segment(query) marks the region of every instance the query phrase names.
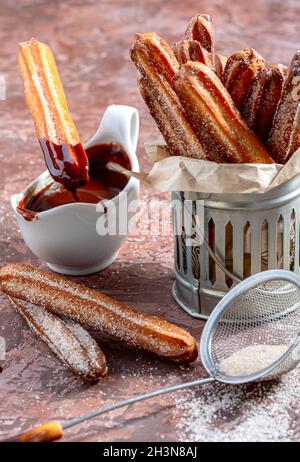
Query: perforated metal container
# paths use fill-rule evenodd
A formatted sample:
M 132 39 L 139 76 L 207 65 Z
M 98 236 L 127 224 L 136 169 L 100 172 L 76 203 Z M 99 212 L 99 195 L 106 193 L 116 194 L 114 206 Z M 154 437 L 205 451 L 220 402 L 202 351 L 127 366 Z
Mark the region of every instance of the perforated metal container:
M 300 174 L 282 185 L 264 194 L 209 194 L 174 192 L 171 198 L 183 205 L 180 214 L 174 208 L 173 217 L 175 256 L 175 280 L 172 291 L 174 297 L 178 304 L 192 316 L 206 319 L 220 300 L 235 283 L 215 262 L 209 254 L 208 245 L 216 256 L 222 261 L 225 268 L 241 279 L 267 269 L 281 268 L 300 273 L 299 248 Z M 195 201 L 202 201 L 203 206 L 199 215 Z M 191 235 L 194 237 L 192 245 L 186 238 Z M 188 206 L 192 213 L 185 214 L 184 209 Z M 183 233 L 175 235 L 180 227 Z M 201 227 L 194 226 L 197 219 Z M 202 232 L 205 240 L 203 243 Z

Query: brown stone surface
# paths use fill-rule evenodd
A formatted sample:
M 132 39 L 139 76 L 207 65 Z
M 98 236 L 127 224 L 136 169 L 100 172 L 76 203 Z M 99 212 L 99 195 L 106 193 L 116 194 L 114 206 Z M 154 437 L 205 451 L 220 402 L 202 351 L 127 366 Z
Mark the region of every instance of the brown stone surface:
M 231 2 L 216 0 L 196 2 L 190 1 L 141 0 L 65 1 L 2 0 L 0 8 L 1 71 L 7 78 L 7 101 L 1 101 L 0 136 L 0 263 L 23 261 L 39 267 L 45 266 L 28 251 L 20 235 L 9 204 L 10 195 L 19 191 L 46 168 L 35 137 L 32 121 L 25 106 L 16 62 L 17 44 L 33 35 L 50 44 L 56 56 L 72 114 L 83 140 L 87 140 L 94 132 L 105 107 L 112 103 L 122 103 L 136 106 L 141 114 L 141 134 L 138 152 L 142 168 L 147 169 L 150 165 L 143 152 L 143 142 L 157 137 L 157 131 L 137 91 L 135 69 L 130 61 L 128 51 L 135 32 L 155 31 L 172 42 L 181 38 L 188 18 L 196 12 L 207 12 L 213 15 L 217 31 L 217 49 L 224 54 L 248 46 L 254 47 L 271 62 L 287 63 L 299 44 L 300 3 L 296 1 L 258 0 Z M 3 295 L 0 295 L 0 333 L 7 341 L 7 359 L 3 364 L 4 369 L 0 376 L 0 437 L 11 435 L 32 425 L 54 419 L 71 418 L 100 406 L 163 386 L 194 378 L 205 374 L 199 362 L 189 367 L 179 367 L 101 336 L 99 340 L 107 357 L 110 374 L 93 387 L 85 385 L 71 375 L 41 341 L 34 336 Z M 164 237 L 150 235 L 146 226 L 144 236 L 131 236 L 121 250 L 118 260 L 106 271 L 80 280 L 88 285 L 131 304 L 146 312 L 159 315 L 186 328 L 199 338 L 204 323 L 192 319 L 177 307 L 171 296 L 173 256 L 171 235 Z M 174 414 L 174 395 L 169 395 L 120 410 L 71 429 L 63 439 L 71 441 L 175 441 L 190 437 L 181 434 L 177 426 L 178 412 Z M 142 198 L 164 197 L 143 189 Z M 291 424 L 299 424 L 294 411 Z

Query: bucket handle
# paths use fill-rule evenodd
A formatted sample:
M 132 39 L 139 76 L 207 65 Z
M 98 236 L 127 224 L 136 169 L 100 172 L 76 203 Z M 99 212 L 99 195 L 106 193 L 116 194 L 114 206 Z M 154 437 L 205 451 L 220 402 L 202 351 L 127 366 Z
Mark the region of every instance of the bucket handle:
M 237 276 L 226 268 L 223 261 L 222 260 L 218 255 L 216 255 L 203 235 L 202 233 L 202 241 L 205 246 L 206 247 L 209 254 L 214 261 L 223 272 L 234 281 L 234 282 L 239 283 L 243 280 Z
M 203 232 L 202 233 L 201 227 L 196 224 L 196 231 L 199 232 L 200 238 L 201 236 L 201 241 L 205 246 L 210 256 L 214 261 L 219 268 L 230 278 L 237 283 L 241 283 L 242 279 L 232 272 L 227 269 L 223 261 L 213 250 L 206 239 Z M 189 208 L 185 208 L 185 213 L 188 213 L 190 219 L 192 220 L 192 215 L 188 209 Z

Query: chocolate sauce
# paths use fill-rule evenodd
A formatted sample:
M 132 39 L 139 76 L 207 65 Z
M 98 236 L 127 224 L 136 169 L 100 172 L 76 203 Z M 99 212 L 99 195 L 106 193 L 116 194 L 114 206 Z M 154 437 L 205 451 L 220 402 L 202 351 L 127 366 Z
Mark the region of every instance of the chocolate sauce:
M 76 189 L 76 196 L 61 184 L 53 181 L 39 192 L 30 194 L 20 202 L 18 209 L 25 219 L 31 220 L 35 218 L 37 213 L 57 207 L 66 204 L 79 202 L 96 204 L 103 199 L 111 199 L 121 192 L 128 182 L 128 178 L 124 174 L 112 171 L 107 168 L 108 162 L 115 162 L 122 166 L 128 170 L 131 168 L 130 161 L 127 154 L 122 146 L 116 143 L 104 144 L 94 146 L 86 150 L 86 152 L 89 162 L 89 179 L 87 183 Z
M 89 174 L 89 165 L 86 153 L 81 143 L 74 146 L 67 144 L 57 145 L 45 139 L 39 139 L 40 144 L 44 154 L 46 165 L 53 179 L 57 182 L 63 184 L 65 188 L 76 195 L 76 190 L 88 182 Z

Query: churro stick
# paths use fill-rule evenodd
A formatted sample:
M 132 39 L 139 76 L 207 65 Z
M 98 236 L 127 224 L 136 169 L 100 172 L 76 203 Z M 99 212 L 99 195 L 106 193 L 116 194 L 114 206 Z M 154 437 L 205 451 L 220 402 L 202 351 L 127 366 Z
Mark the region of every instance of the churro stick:
M 180 64 L 184 64 L 189 61 L 201 62 L 209 67 L 213 68 L 213 64 L 211 54 L 206 51 L 197 40 L 181 40 L 173 45 L 172 49 L 179 63 Z
M 213 160 L 221 162 L 244 163 L 274 163 L 263 144 L 249 128 L 239 112 L 236 108 L 230 96 L 214 72 L 206 66 L 201 63 L 197 63 L 189 62 L 181 67 L 181 68 L 174 78 L 174 82 L 176 90 L 182 103 L 185 108 L 187 117 L 199 137 L 203 140 L 203 144 Z
M 9 296 L 43 307 L 56 314 L 112 335 L 136 346 L 150 351 L 160 356 L 179 362 L 193 362 L 197 357 L 197 345 L 195 340 L 189 333 L 173 324 L 167 322 L 159 318 L 142 313 L 105 295 L 57 275 L 50 274 L 44 271 L 33 268 L 29 265 L 19 264 L 10 264 L 0 268 L 0 289 Z
M 265 61 L 253 48 L 247 48 L 233 54 L 228 58 L 224 72 L 224 83 L 227 89 L 238 109 L 242 111 L 253 81 L 255 77 L 265 66 Z
M 138 34 L 137 33 L 131 51 L 131 57 L 135 65 L 142 75 L 147 76 L 148 72 L 148 66 L 152 66 L 152 67 L 156 74 L 164 79 L 172 86 L 173 84 L 173 77 L 179 68 L 179 64 L 171 48 L 168 43 L 154 32 Z M 147 66 L 144 65 L 143 57 L 147 62 Z
M 139 90 L 150 112 L 165 140 L 171 155 L 183 156 L 197 158 L 205 158 L 202 146 L 198 140 L 187 120 L 177 96 L 170 86 L 166 85 L 155 84 L 148 79 L 143 77 L 139 82 Z
M 176 104 L 169 105 L 167 113 L 167 107 L 161 104 L 162 98 L 156 98 L 157 93 L 149 83 L 148 79 L 141 78 L 138 85 L 141 94 L 148 107 L 150 113 L 164 137 L 170 152 L 173 155 L 188 155 L 194 152 L 186 149 L 188 145 L 185 141 L 184 137 L 179 137 L 176 140 L 176 130 L 174 130 L 178 121 Z M 199 151 L 198 150 L 193 154 L 197 156 Z
M 196 16 L 192 17 L 189 22 L 185 34 L 185 38 L 188 40 L 194 40 L 199 42 L 204 50 L 210 55 L 210 59 L 211 65 L 210 67 L 214 68 L 215 58 L 215 49 L 214 28 L 213 21 L 211 16 L 206 14 Z
M 215 72 L 221 81 L 223 82 L 224 77 L 224 73 L 227 61 L 228 58 L 226 56 L 218 54 L 215 54 Z
M 86 381 L 93 381 L 98 380 L 107 373 L 107 369 L 105 356 L 96 342 L 84 328 L 75 322 L 68 319 L 64 320 L 48 311 L 44 308 L 22 300 L 17 298 L 9 297 L 10 300 L 20 314 L 26 321 L 29 326 L 49 347 L 73 373 Z
M 138 34 L 133 44 L 131 51 L 131 57 L 141 76 L 140 90 L 152 116 L 165 139 L 171 155 L 184 156 L 198 158 L 205 158 L 202 146 L 194 131 L 187 120 L 182 106 L 173 88 L 173 78 L 178 70 L 179 65 L 170 47 L 159 37 L 153 33 L 146 34 Z
M 274 65 L 268 66 L 260 71 L 255 78 L 245 103 L 243 113 L 249 125 L 265 143 L 267 141 L 273 122 L 274 116 L 283 92 L 285 77 L 285 66 L 278 64 Z
M 75 126 L 68 109 L 66 99 L 53 54 L 48 46 L 33 38 L 29 41 L 21 43 L 18 59 L 20 71 L 22 77 L 25 100 L 33 117 L 37 136 L 43 151 L 47 167 L 54 180 L 63 183 L 70 191 L 86 183 L 88 179 L 88 160 Z
M 269 138 L 268 145 L 275 161 L 283 165 L 300 146 L 300 50 L 293 57 L 290 66 L 282 97 L 277 108 Z

